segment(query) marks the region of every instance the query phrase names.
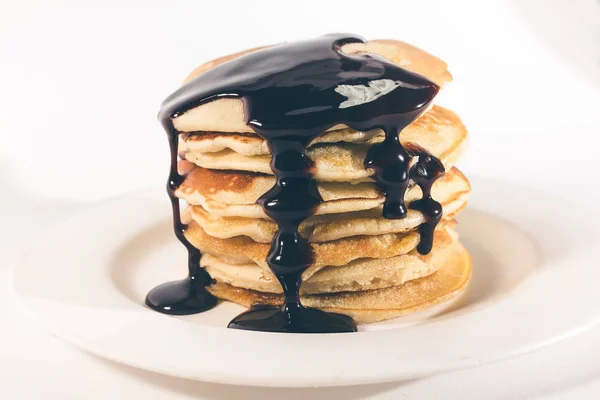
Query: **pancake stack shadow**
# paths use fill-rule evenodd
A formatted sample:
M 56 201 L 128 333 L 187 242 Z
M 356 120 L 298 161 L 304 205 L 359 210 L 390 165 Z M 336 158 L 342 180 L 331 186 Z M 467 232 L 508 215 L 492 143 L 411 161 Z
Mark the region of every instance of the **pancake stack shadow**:
M 466 147 L 468 131 L 451 110 L 435 105 L 400 133 L 402 144 L 416 146 L 438 158 L 447 171 L 433 186 L 431 195 L 443 205 L 443 217 L 436 229 L 432 251 L 426 255 L 420 255 L 416 248 L 420 239 L 418 226 L 426 221 L 421 212 L 410 208 L 410 204 L 422 196 L 420 188 L 412 183 L 404 196 L 409 211 L 404 219 L 387 219 L 382 216 L 385 197 L 373 181 L 374 170 L 363 167 L 369 146 L 383 141 L 384 133 L 380 130 L 361 132 L 342 126 L 336 126 L 318 137 L 309 144 L 307 153 L 314 165 L 312 173 L 323 201 L 315 210 L 315 214 L 300 225 L 299 233 L 310 241 L 314 256 L 313 262 L 303 275 L 301 298 L 303 305 L 352 316 L 357 323 L 368 323 L 391 318 L 448 300 L 463 290 L 471 275 L 470 256 L 458 241 L 454 217 L 466 206 L 471 188 L 465 176 L 454 166 Z M 266 141 L 257 134 L 230 121 L 243 120 L 241 106 L 232 99 L 201 105 L 173 122 L 179 133 L 179 172 L 186 178 L 174 194 L 189 203 L 181 218 L 188 225 L 185 234 L 190 243 L 202 252 L 201 264 L 215 281 L 206 288 L 215 296 L 247 306 L 254 304 L 283 304 L 282 288 L 265 261 L 278 226 L 263 211 L 257 200 L 276 183 L 270 164 L 271 155 Z M 381 55 L 400 65 L 406 64 L 404 57 L 416 57 L 415 48 L 402 52 L 403 43 L 397 42 Z M 427 59 L 437 76 L 449 76 L 443 62 L 421 51 L 418 55 Z M 228 59 L 224 58 L 198 68 L 196 75 Z

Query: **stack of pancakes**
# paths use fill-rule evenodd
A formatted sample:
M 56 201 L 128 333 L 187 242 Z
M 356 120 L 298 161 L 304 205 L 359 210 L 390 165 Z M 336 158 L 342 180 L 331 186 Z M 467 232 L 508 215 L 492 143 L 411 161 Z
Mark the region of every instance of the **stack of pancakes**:
M 306 152 L 315 165 L 312 173 L 323 201 L 316 209 L 315 214 L 300 225 L 300 233 L 311 242 L 314 255 L 313 263 L 304 273 L 300 292 L 303 305 L 349 315 L 359 324 L 391 318 L 447 300 L 460 292 L 471 277 L 470 257 L 457 239 L 454 216 L 466 206 L 470 191 L 469 181 L 454 165 L 466 147 L 467 132 L 457 115 L 435 104 L 400 134 L 403 145 L 422 148 L 442 162 L 447 173 L 433 184 L 432 197 L 443 205 L 443 217 L 435 232 L 432 252 L 420 255 L 416 248 L 420 239 L 418 227 L 426 220 L 419 211 L 410 209 L 410 203 L 421 198 L 421 189 L 412 183 L 404 196 L 409 211 L 405 219 L 386 219 L 381 215 L 385 197 L 373 181 L 374 170 L 364 168 L 364 160 L 370 145 L 383 141 L 384 135 L 381 130 L 360 132 L 338 124 L 312 141 Z M 278 226 L 264 212 L 257 200 L 276 183 L 270 164 L 270 153 L 267 142 L 246 125 L 242 100 L 234 98 L 222 98 L 199 106 L 175 118 L 173 124 L 179 135 L 179 171 L 186 178 L 175 194 L 189 204 L 182 217 L 187 226 L 185 237 L 203 253 L 201 264 L 215 281 L 207 289 L 217 297 L 245 305 L 283 303 L 282 288 L 265 261 Z M 452 79 L 444 62 L 412 46 L 396 41 L 373 41 L 344 45 L 341 50 L 346 53 L 367 52 L 386 58 L 404 68 L 425 76 L 442 87 Z M 257 49 L 253 49 L 207 63 L 194 71 L 188 80 L 224 62 Z

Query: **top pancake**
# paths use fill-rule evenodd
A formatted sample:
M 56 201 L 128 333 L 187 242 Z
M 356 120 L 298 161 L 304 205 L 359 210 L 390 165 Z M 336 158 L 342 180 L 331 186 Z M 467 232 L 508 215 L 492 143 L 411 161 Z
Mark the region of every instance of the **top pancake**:
M 391 40 L 375 40 L 364 43 L 350 43 L 341 47 L 341 51 L 346 54 L 367 53 L 375 54 L 385 58 L 403 68 L 422 75 L 442 87 L 452 79 L 445 62 L 420 49 L 403 42 Z M 246 123 L 245 119 L 242 100 L 237 98 L 221 98 L 191 109 L 174 119 L 173 123 L 176 130 L 183 132 L 206 131 L 217 132 L 255 133 Z M 200 66 L 189 75 L 186 82 L 219 65 L 263 48 L 262 47 L 244 51 L 216 59 Z M 329 130 L 336 130 L 346 126 L 336 125 Z

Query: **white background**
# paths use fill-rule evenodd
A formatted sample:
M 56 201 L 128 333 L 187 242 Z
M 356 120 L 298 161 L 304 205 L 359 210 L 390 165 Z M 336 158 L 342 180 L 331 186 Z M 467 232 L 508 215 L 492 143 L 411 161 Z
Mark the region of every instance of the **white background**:
M 415 44 L 446 60 L 456 80 L 440 96 L 440 103 L 458 112 L 471 131 L 471 146 L 461 165 L 465 173 L 501 177 L 562 195 L 584 193 L 573 200 L 593 207 L 600 196 L 585 184 L 596 176 L 597 137 L 600 133 L 600 2 L 592 0 L 564 1 L 350 1 L 106 1 L 98 2 L 0 2 L 0 236 L 0 280 L 6 280 L 8 266 L 28 236 L 55 220 L 85 207 L 85 203 L 150 185 L 163 185 L 167 174 L 168 154 L 166 138 L 155 118 L 160 103 L 196 65 L 213 58 L 249 47 L 335 32 L 353 32 L 368 38 L 396 38 Z M 41 332 L 15 311 L 3 281 L 0 291 L 0 307 L 5 307 L 0 338 L 0 399 L 22 399 L 189 398 L 275 398 L 282 392 L 235 388 L 184 381 L 122 367 L 81 353 Z M 596 329 L 531 355 L 485 367 L 401 384 L 378 385 L 361 388 L 285 392 L 289 398 L 402 398 L 518 399 L 532 397 L 582 399 L 600 398 L 600 329 Z

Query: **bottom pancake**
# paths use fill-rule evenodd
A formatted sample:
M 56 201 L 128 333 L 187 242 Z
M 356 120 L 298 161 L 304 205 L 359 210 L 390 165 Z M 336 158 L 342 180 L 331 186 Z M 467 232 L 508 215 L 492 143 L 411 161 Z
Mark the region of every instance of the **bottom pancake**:
M 471 276 L 471 258 L 467 251 L 459 242 L 455 242 L 452 249 L 437 272 L 425 277 L 409 281 L 399 286 L 382 289 L 354 292 L 347 292 L 311 295 L 301 295 L 301 301 L 304 306 L 318 308 L 325 311 L 349 315 L 359 324 L 370 323 L 393 318 L 422 309 L 436 305 L 449 300 L 464 291 Z M 210 292 L 217 297 L 249 307 L 254 304 L 283 305 L 283 296 L 279 294 L 269 293 L 240 288 L 217 280 L 216 283 L 207 287 Z

